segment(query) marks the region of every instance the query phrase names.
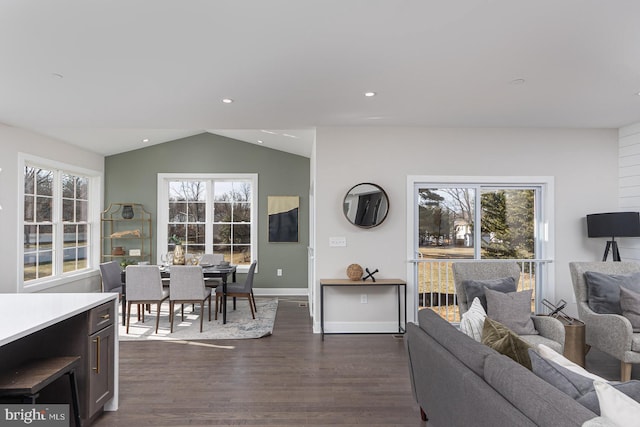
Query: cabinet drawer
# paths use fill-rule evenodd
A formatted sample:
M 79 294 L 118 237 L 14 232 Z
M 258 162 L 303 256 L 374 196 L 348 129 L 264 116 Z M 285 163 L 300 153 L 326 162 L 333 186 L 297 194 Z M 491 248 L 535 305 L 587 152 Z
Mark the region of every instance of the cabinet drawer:
M 89 316 L 89 333 L 92 334 L 112 324 L 113 324 L 115 316 L 114 310 L 114 306 L 113 302 L 109 302 L 101 305 L 95 308 L 91 309 Z

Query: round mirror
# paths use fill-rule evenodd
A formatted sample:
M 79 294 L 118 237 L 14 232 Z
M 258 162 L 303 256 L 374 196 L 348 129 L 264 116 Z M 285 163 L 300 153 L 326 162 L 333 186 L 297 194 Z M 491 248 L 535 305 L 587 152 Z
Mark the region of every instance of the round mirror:
M 386 193 L 380 186 L 370 183 L 362 183 L 354 186 L 348 191 L 344 198 L 343 207 L 345 217 L 354 225 L 364 228 L 371 228 L 380 225 L 385 219 L 388 213 L 389 207 L 389 201 Z

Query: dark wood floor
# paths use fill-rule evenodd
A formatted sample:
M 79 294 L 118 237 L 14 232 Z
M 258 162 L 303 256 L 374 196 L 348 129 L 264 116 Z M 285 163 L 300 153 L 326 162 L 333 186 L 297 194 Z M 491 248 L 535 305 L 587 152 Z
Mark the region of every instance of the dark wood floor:
M 299 298 L 280 298 L 273 336 L 254 340 L 183 342 L 120 342 L 120 409 L 116 412 L 106 412 L 93 424 L 98 427 L 117 426 L 205 426 L 209 425 L 308 426 L 330 425 L 335 426 L 355 425 L 378 426 L 421 426 L 419 410 L 412 397 L 403 339 L 388 335 L 328 335 L 322 343 L 320 335 L 312 333 L 312 326 L 307 307 L 302 306 Z
M 97 427 L 248 425 L 267 426 L 344 426 L 348 425 L 385 426 L 424 426 L 419 417 L 419 410 L 412 397 L 403 339 L 389 335 L 328 335 L 323 343 L 318 334 L 313 334 L 308 309 L 299 298 L 280 298 L 273 336 L 255 340 L 177 342 L 120 342 L 120 409 L 116 412 L 105 412 L 93 425 Z M 587 369 L 610 380 L 619 380 L 619 362 L 593 348 L 587 355 Z M 640 380 L 640 367 L 634 367 L 632 376 Z

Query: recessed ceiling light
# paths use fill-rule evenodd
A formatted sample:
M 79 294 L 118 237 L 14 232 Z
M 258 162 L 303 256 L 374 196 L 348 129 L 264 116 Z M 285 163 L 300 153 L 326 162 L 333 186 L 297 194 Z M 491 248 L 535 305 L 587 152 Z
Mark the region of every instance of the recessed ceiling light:
M 141 140 L 143 141 L 141 142 L 145 143 L 149 142 L 149 139 L 147 138 L 145 138 Z
M 222 102 L 228 104 L 235 102 L 234 101 L 234 100 L 229 98 L 226 98 L 222 99 Z
M 521 85 L 525 83 L 525 79 L 521 78 L 517 78 L 510 81 L 509 83 L 513 85 Z
M 261 132 L 269 134 L 276 135 L 277 133 L 272 131 L 266 130 L 261 130 Z
M 56 78 L 61 79 L 64 77 L 62 74 L 58 73 L 52 73 L 52 76 Z
M 376 92 L 375 92 L 369 91 L 371 92 L 365 92 L 364 95 L 366 97 L 372 97 L 376 96 Z
M 263 144 L 263 141 L 261 140 L 256 141 L 260 144 Z
M 286 137 L 297 139 L 299 138 L 297 136 L 285 133 L 281 134 Z

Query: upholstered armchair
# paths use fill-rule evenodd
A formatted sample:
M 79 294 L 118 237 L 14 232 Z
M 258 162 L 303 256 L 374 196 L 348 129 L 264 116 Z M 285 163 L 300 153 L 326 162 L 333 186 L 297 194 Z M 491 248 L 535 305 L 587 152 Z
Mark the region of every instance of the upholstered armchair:
M 631 376 L 632 364 L 640 362 L 640 333 L 634 333 L 630 321 L 622 315 L 616 314 L 600 314 L 593 311 L 589 304 L 589 295 L 585 272 L 595 272 L 610 275 L 627 275 L 640 272 L 640 264 L 633 262 L 571 262 L 569 266 L 577 304 L 577 309 L 580 320 L 585 323 L 586 344 L 614 357 L 621 361 L 621 381 L 628 381 Z
M 472 301 L 468 301 L 467 296 L 463 282 L 468 281 L 483 281 L 504 278 L 513 278 L 516 289 L 520 278 L 521 270 L 517 263 L 508 261 L 502 262 L 474 261 L 476 262 L 466 262 L 452 263 L 452 268 L 460 315 L 464 314 L 468 309 Z M 540 343 L 544 344 L 561 354 L 563 353 L 565 336 L 565 330 L 563 324 L 558 320 L 552 317 L 537 315 L 532 315 L 531 318 L 538 334 L 526 335 L 520 335 L 520 338 L 532 345 L 536 345 Z

